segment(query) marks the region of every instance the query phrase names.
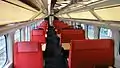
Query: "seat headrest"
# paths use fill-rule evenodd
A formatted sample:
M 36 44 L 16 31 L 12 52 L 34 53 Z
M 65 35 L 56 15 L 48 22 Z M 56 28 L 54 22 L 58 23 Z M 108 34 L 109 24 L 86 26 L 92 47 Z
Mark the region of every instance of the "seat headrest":
M 73 46 L 74 49 L 77 50 L 83 50 L 88 49 L 86 50 L 91 49 L 98 49 L 96 50 L 100 49 L 104 49 L 109 48 L 112 46 L 113 46 L 113 40 L 109 39 L 102 39 L 98 40 L 72 40 L 72 42 L 71 42 Z
M 39 43 L 35 42 L 18 42 L 17 48 L 18 46 L 18 52 L 38 52 L 39 48 L 38 47 Z
M 44 35 L 44 33 L 45 35 L 44 30 L 32 30 L 32 35 Z

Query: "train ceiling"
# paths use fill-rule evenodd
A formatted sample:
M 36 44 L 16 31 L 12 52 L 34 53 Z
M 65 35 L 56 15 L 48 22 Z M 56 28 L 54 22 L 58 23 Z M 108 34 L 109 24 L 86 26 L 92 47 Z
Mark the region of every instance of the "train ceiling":
M 96 0 L 92 0 L 87 2 L 84 1 L 83 3 L 83 1 L 72 4 L 67 7 L 64 8 L 59 11 L 56 15 L 57 16 L 66 18 L 70 18 L 85 19 L 93 19 L 101 21 L 102 20 L 116 21 L 120 21 L 120 13 L 119 15 L 120 9 L 120 0 L 98 0 L 94 1 Z M 92 1 L 94 2 L 91 2 Z
M 51 1 L 51 9 L 53 9 L 55 13 L 56 16 L 68 18 L 72 18 L 87 19 L 105 20 L 113 20 L 120 21 L 119 13 L 120 11 L 120 0 L 0 0 L 0 25 L 9 23 L 13 22 L 17 22 L 21 21 L 30 20 L 38 18 L 42 18 L 48 15 L 48 1 Z M 113 14 L 114 13 L 116 14 Z

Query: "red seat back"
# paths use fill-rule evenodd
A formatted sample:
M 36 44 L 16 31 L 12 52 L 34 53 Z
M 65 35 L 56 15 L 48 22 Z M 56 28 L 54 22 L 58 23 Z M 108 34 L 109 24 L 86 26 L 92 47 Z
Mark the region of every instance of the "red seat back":
M 38 30 L 40 29 L 36 30 L 32 30 L 31 33 L 31 41 L 40 42 L 41 43 L 45 43 L 45 31 L 42 29 Z
M 39 43 L 35 42 L 19 42 L 15 44 L 14 47 L 14 67 L 17 68 L 43 68 L 43 62 L 42 49 Z
M 68 43 L 72 40 L 80 40 L 85 39 L 85 31 L 83 30 L 79 30 L 81 29 L 77 30 L 79 29 L 63 29 L 65 30 L 61 30 L 61 42 L 64 43 Z
M 37 28 L 41 28 L 44 29 L 45 32 L 48 26 L 48 21 L 44 21 L 38 26 L 37 27 Z
M 69 25 L 62 22 L 58 20 L 54 20 L 53 22 L 53 26 L 54 25 L 56 29 L 60 29 L 69 27 Z
M 115 64 L 114 63 L 114 51 L 113 44 L 114 46 L 113 41 L 114 40 L 106 39 L 107 40 L 103 39 L 101 40 L 73 40 L 71 43 L 71 48 L 69 56 L 69 64 L 70 68 L 86 68 L 86 66 L 88 66 L 87 68 L 93 68 L 93 66 L 102 65 L 109 65 L 107 66 Z

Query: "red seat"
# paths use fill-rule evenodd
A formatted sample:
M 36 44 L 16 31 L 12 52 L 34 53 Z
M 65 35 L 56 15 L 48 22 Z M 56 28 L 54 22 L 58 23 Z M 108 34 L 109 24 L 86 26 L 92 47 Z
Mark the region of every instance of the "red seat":
M 71 40 L 81 40 L 85 39 L 85 31 L 81 29 L 82 30 L 78 29 L 63 29 L 65 30 L 61 30 L 61 42 L 64 43 L 70 43 Z
M 54 27 L 58 30 L 57 33 L 60 34 L 62 29 L 67 28 L 74 28 L 65 23 L 58 20 L 54 20 L 53 23 Z
M 38 26 L 37 27 L 37 28 L 41 28 L 44 29 L 45 32 L 48 26 L 48 21 L 44 21 Z
M 31 33 L 31 41 L 40 42 L 41 43 L 45 43 L 46 39 L 45 41 L 45 31 L 42 29 L 38 29 L 36 30 L 32 30 Z
M 15 44 L 14 47 L 14 68 L 43 68 L 43 62 L 42 49 L 40 45 L 39 47 L 40 44 L 36 42 L 19 42 Z
M 54 25 L 56 29 L 60 29 L 69 27 L 69 25 L 62 22 L 58 20 L 54 20 L 53 22 L 53 26 Z
M 113 40 L 107 39 L 102 39 L 100 40 L 72 40 L 71 43 L 71 47 L 69 57 L 69 67 L 72 68 L 94 68 L 94 66 L 103 66 L 101 65 L 105 66 L 103 65 L 107 66 L 115 64 L 114 63 L 114 49 L 113 44 L 114 46 Z

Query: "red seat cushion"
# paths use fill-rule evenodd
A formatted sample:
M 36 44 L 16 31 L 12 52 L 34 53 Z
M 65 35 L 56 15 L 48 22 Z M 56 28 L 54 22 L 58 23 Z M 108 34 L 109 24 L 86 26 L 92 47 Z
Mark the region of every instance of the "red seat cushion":
M 114 63 L 114 51 L 113 44 L 114 46 L 113 41 L 114 40 L 107 39 L 104 39 L 100 40 L 73 40 L 71 43 L 71 48 L 69 56 L 69 64 L 70 68 L 82 68 L 80 67 L 85 68 L 87 68 L 83 66 L 88 66 L 92 67 L 96 65 L 113 65 Z

